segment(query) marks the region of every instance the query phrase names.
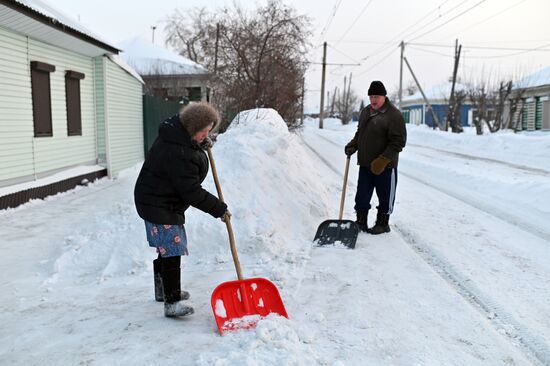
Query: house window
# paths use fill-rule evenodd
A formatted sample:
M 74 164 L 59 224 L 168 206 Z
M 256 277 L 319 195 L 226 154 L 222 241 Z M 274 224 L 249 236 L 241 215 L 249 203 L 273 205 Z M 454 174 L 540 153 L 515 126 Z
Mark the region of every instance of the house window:
M 67 130 L 69 136 L 73 136 L 82 135 L 81 110 L 80 85 L 80 80 L 84 79 L 85 74 L 70 70 L 66 71 L 65 78 L 66 99 L 67 117 Z
M 47 137 L 52 136 L 52 125 L 51 102 L 50 79 L 50 73 L 55 71 L 55 66 L 43 62 L 35 61 L 31 61 L 31 80 L 33 107 L 34 133 L 34 137 Z

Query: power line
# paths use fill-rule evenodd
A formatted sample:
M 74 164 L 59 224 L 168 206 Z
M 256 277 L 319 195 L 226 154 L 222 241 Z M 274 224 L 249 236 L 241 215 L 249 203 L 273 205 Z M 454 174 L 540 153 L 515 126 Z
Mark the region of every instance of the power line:
M 395 48 L 393 49 L 381 59 L 376 63 L 364 71 L 358 74 L 357 76 L 359 76 L 363 75 L 377 66 L 382 62 L 385 60 L 395 52 L 398 48 Z
M 352 23 L 336 43 L 337 45 L 342 40 L 353 27 L 372 2 L 374 0 L 369 0 L 367 4 L 366 4 Z
M 431 25 L 437 20 L 441 18 L 446 16 L 453 11 L 469 1 L 471 0 L 463 0 L 463 1 L 444 12 L 434 19 L 425 24 L 419 28 L 406 35 L 409 36 L 409 37 L 416 33 L 420 32 L 423 29 Z M 433 10 L 439 10 L 440 7 L 444 5 L 444 4 L 448 2 L 446 0 L 445 2 L 435 9 Z M 413 27 L 408 27 L 407 30 L 411 28 Z M 402 34 L 406 32 L 405 31 L 400 33 Z M 428 17 L 426 16 L 423 18 L 425 19 Z M 420 21 L 416 23 L 417 24 L 421 23 L 420 22 Z
M 333 9 L 332 13 L 329 16 L 329 20 L 328 18 L 327 22 L 321 32 L 319 38 L 320 41 L 328 30 L 331 24 L 342 1 L 343 0 L 335 0 L 337 1 L 334 6 Z
M 327 43 L 328 46 L 332 49 L 348 58 L 353 61 L 360 64 L 361 62 L 352 57 L 341 51 L 337 49 L 333 46 Z
M 463 48 L 473 49 L 488 50 L 494 50 L 517 51 L 532 51 L 536 50 L 543 51 L 550 51 L 550 49 L 543 48 L 549 45 L 545 44 L 540 46 L 529 48 L 502 47 L 491 47 L 473 46 L 469 46 L 463 45 Z M 419 43 L 411 42 L 406 45 L 419 46 L 427 47 L 431 47 L 450 48 L 455 46 L 449 45 L 437 44 L 423 43 Z
M 454 56 L 453 56 L 439 52 L 430 50 L 425 50 L 425 49 L 414 46 L 409 46 L 409 44 L 407 44 L 408 48 L 411 49 L 423 52 L 434 54 L 446 57 L 454 58 Z
M 520 55 L 523 54 L 536 51 L 550 51 L 550 49 L 546 49 L 543 47 L 547 47 L 550 46 L 550 43 L 534 48 L 530 49 L 524 49 L 520 52 L 517 52 L 503 55 L 483 56 L 469 56 L 469 58 L 485 59 L 492 58 L 502 58 Z
M 435 8 L 427 13 L 426 15 L 419 19 L 419 20 L 408 27 L 401 32 L 392 39 L 393 41 L 396 39 L 397 39 L 407 31 L 412 28 L 414 27 L 425 19 L 429 16 L 434 12 L 438 10 L 450 0 L 445 0 L 445 1 Z
M 497 16 L 519 5 L 528 0 L 520 0 L 520 1 L 508 7 L 503 10 L 484 19 L 478 22 L 472 24 L 457 31 L 456 33 L 459 33 L 466 29 L 470 29 L 476 27 Z
M 413 41 L 428 34 L 441 27 L 449 23 L 459 17 L 472 10 L 487 0 L 481 0 L 481 1 L 477 3 L 471 7 L 460 13 L 454 17 L 441 24 L 418 36 L 412 39 L 411 41 Z
M 414 23 L 401 32 L 396 35 L 386 46 L 382 46 L 371 54 L 377 54 L 386 50 L 390 47 L 394 45 L 394 41 L 397 39 L 408 30 L 414 27 L 428 17 L 433 13 L 438 10 L 450 0 L 445 0 L 438 6 L 430 11 L 425 15 Z M 447 14 L 468 1 L 470 0 L 465 0 L 448 10 L 438 17 L 445 16 Z M 428 25 L 433 23 L 433 20 L 425 25 L 414 31 L 411 33 L 413 34 L 424 28 Z M 371 56 L 367 56 L 362 60 L 366 60 L 366 59 Z

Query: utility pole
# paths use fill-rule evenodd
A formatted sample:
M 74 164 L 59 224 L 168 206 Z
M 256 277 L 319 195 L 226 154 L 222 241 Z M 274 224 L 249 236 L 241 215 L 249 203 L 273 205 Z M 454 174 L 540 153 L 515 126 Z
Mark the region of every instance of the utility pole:
M 327 42 L 323 42 L 323 54 L 322 69 L 322 73 L 321 94 L 320 106 L 319 123 L 319 129 L 323 129 L 324 102 L 325 86 L 325 82 L 326 62 L 326 58 Z
M 406 58 L 405 56 L 403 59 L 406 64 L 416 83 L 419 89 L 428 108 L 431 113 L 434 120 L 433 128 L 434 130 L 437 123 L 438 128 L 441 128 L 439 120 L 424 92 L 413 71 L 409 63 Z
M 405 47 L 404 41 L 401 41 L 400 46 L 401 50 L 400 63 L 400 70 L 399 89 L 399 103 L 398 105 L 400 110 L 402 110 L 402 93 L 403 87 L 402 89 L 403 81 L 403 67 L 404 49 L 404 45 Z
M 155 26 L 151 26 L 152 32 L 152 42 L 154 45 L 155 40 L 154 42 L 154 37 L 155 31 L 157 27 Z
M 455 44 L 455 56 L 453 74 L 451 92 L 449 102 L 449 112 L 446 120 L 445 131 L 447 131 L 450 125 L 453 132 L 457 132 L 457 123 L 456 119 L 457 115 L 456 111 L 455 90 L 458 66 L 460 57 L 461 48 L 458 44 L 458 39 L 456 39 Z

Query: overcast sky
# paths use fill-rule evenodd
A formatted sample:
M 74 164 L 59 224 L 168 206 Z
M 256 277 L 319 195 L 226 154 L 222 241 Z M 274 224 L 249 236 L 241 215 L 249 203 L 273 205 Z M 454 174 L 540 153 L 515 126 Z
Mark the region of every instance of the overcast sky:
M 361 66 L 327 66 L 326 90 L 331 91 L 338 86 L 342 89 L 344 76 L 352 72 L 352 88 L 361 96 L 365 96 L 371 80 L 382 80 L 390 93 L 397 90 L 399 83 L 400 40 L 406 41 L 405 54 L 423 88 L 427 89 L 448 79 L 452 74 L 455 38 L 463 45 L 458 76 L 464 81 L 478 80 L 482 77 L 506 78 L 523 76 L 550 65 L 550 29 L 548 25 L 550 10 L 550 0 L 295 0 L 285 0 L 301 13 L 311 17 L 314 33 L 311 42 L 310 61 L 322 62 L 322 42 L 327 41 L 327 63 L 357 64 Z M 53 6 L 78 19 L 91 29 L 116 43 L 139 35 L 152 40 L 152 26 L 156 26 L 155 43 L 164 44 L 164 19 L 176 9 L 186 9 L 198 6 L 214 9 L 232 2 L 223 0 L 158 0 L 152 1 L 108 0 L 47 0 Z M 312 64 L 306 78 L 307 110 L 319 109 L 321 66 Z M 404 65 L 404 86 L 414 80 Z M 253 1 L 240 1 L 244 5 L 253 9 Z

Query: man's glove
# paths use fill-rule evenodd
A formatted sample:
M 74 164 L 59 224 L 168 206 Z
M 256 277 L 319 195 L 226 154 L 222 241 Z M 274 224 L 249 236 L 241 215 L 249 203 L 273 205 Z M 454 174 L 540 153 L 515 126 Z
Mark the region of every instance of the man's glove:
M 220 218 L 222 222 L 228 222 L 225 220 L 229 220 L 231 217 L 232 216 L 230 212 L 228 211 L 230 210 L 226 210 L 224 214 Z
M 212 147 L 213 146 L 213 142 L 211 138 L 207 136 L 201 143 L 200 145 L 202 149 L 207 150 L 207 149 Z
M 372 173 L 376 175 L 380 175 L 391 161 L 392 160 L 387 158 L 382 155 L 381 155 L 375 159 L 371 162 L 370 166 Z
M 345 154 L 348 156 L 350 156 L 354 154 L 357 150 L 357 148 L 353 146 L 346 146 L 345 149 Z

